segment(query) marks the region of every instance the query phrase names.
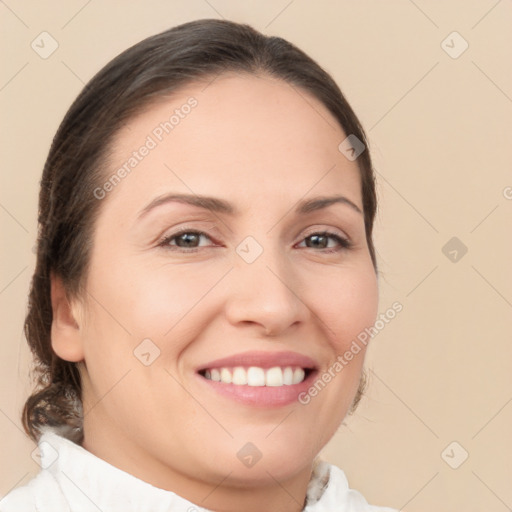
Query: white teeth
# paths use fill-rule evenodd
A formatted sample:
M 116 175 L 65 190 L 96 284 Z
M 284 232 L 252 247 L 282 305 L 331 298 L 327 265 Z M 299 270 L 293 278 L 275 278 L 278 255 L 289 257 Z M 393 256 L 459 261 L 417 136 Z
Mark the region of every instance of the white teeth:
M 247 374 L 247 382 L 249 386 L 265 386 L 265 372 L 262 368 L 256 367 L 249 367 Z
M 205 370 L 204 377 L 207 379 L 228 384 L 241 385 L 247 385 L 255 387 L 267 386 L 268 387 L 279 387 L 285 385 L 292 385 L 301 383 L 305 377 L 305 372 L 303 368 L 297 367 L 274 367 L 267 369 L 252 366 L 248 368 L 241 367 L 229 368 L 214 368 Z
M 246 385 L 247 383 L 247 373 L 244 368 L 240 367 L 236 367 L 233 372 L 232 379 L 232 383 L 236 385 Z
M 232 382 L 232 377 L 231 372 L 230 370 L 226 368 L 222 368 L 220 371 L 220 381 L 224 383 L 228 384 Z
M 293 384 L 297 384 L 303 381 L 305 377 L 305 373 L 303 369 L 301 368 L 297 368 L 294 370 L 293 377 Z
M 283 370 L 279 367 L 274 367 L 267 370 L 266 375 L 266 386 L 273 386 L 275 387 L 283 385 Z
M 283 372 L 283 384 L 288 385 L 292 385 L 293 383 L 293 369 L 290 367 L 286 367 Z

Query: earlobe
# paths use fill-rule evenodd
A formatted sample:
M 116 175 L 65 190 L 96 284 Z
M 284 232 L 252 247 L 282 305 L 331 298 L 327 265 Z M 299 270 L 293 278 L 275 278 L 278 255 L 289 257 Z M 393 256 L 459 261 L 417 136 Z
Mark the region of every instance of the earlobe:
M 53 350 L 61 359 L 73 362 L 83 361 L 84 357 L 81 333 L 79 324 L 74 311 L 68 299 L 64 285 L 60 277 L 53 273 L 51 275 L 51 299 L 53 316 L 51 330 L 51 341 Z

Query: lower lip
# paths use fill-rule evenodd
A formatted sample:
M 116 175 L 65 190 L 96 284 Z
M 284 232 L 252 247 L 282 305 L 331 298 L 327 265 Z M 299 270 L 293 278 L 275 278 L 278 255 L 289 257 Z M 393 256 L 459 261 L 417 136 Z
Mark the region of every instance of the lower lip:
M 273 386 L 256 386 L 228 384 L 208 379 L 199 374 L 196 374 L 198 378 L 212 390 L 217 393 L 243 404 L 267 408 L 280 407 L 292 404 L 298 401 L 298 396 L 310 387 L 317 372 L 316 370 L 310 373 L 305 380 L 298 384 L 293 385 Z

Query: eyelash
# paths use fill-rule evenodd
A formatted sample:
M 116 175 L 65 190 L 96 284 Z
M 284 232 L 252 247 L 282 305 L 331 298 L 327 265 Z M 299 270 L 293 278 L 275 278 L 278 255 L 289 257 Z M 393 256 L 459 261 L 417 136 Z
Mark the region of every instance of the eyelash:
M 168 250 L 186 253 L 196 253 L 201 247 L 187 248 L 182 248 L 175 246 L 171 246 L 170 242 L 185 234 L 191 234 L 203 236 L 211 240 L 210 236 L 205 233 L 204 232 L 192 229 L 184 229 L 180 231 L 164 237 L 158 244 L 158 246 Z M 336 233 L 325 230 L 325 231 L 314 232 L 307 235 L 302 241 L 316 235 L 322 236 L 334 239 L 339 244 L 339 248 L 321 249 L 322 252 L 327 253 L 335 253 L 344 250 L 352 249 L 352 242 Z

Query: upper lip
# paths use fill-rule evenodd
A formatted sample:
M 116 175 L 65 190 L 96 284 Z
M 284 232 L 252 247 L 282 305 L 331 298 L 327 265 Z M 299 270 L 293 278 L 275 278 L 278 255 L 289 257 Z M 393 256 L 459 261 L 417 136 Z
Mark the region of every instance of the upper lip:
M 211 361 L 197 368 L 198 372 L 208 369 L 226 367 L 235 367 L 239 366 L 246 367 L 254 366 L 263 368 L 280 367 L 299 367 L 311 369 L 316 369 L 317 365 L 313 359 L 305 355 L 289 351 L 272 352 L 266 351 L 249 351 L 222 358 Z

